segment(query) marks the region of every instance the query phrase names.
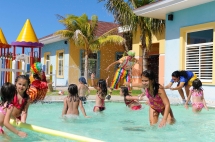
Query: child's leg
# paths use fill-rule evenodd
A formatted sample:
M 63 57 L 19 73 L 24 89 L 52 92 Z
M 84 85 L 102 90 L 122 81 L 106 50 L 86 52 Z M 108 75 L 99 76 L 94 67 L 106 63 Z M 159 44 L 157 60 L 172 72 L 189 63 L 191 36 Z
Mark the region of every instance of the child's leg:
M 149 108 L 149 117 L 150 125 L 153 125 L 157 123 L 158 121 L 159 113 L 150 107 Z
M 192 110 L 194 113 L 198 113 L 201 112 L 202 109 L 198 108 L 196 108 L 193 104 Z
M 182 89 L 179 89 L 178 91 L 180 95 L 183 100 L 185 99 L 184 93 Z

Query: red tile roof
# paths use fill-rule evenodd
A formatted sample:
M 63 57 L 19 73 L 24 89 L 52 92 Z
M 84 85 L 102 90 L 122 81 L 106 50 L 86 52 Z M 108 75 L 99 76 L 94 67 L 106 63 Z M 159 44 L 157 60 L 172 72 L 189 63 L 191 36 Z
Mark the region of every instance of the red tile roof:
M 98 26 L 96 32 L 96 36 L 98 37 L 114 28 L 119 27 L 119 25 L 115 23 L 108 22 L 98 21 Z M 41 40 L 52 36 L 55 34 L 52 34 L 45 36 L 41 38 L 38 39 Z M 118 33 L 117 33 L 115 34 L 122 35 Z

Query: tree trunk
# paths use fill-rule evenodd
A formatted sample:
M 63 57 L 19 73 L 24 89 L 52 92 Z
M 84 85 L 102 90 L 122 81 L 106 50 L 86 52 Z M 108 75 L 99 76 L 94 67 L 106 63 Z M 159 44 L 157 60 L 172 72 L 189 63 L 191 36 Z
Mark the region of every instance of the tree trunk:
M 84 76 L 87 82 L 88 78 L 88 50 L 85 50 L 85 65 L 84 72 Z
M 148 60 L 147 62 L 148 57 L 147 52 L 145 47 L 143 47 L 143 71 L 147 70 L 148 68 Z

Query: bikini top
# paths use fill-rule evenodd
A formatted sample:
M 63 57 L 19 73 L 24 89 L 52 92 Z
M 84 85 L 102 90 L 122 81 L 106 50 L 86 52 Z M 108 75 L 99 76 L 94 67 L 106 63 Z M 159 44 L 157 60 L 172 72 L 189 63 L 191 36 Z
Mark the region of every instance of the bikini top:
M 192 92 L 192 96 L 197 96 L 195 97 L 200 96 L 200 97 L 203 96 L 203 89 L 202 88 L 199 90 L 193 89 L 192 85 L 190 88 L 191 94 Z
M 133 100 L 125 100 L 125 102 L 126 106 L 130 105 L 132 103 L 136 101 Z M 129 94 L 129 96 L 130 96 L 130 95 Z
M 158 94 L 154 97 L 152 97 L 149 93 L 147 88 L 145 92 L 146 92 L 146 95 L 149 100 L 150 106 L 154 109 L 158 110 L 159 109 L 163 109 L 165 107 L 163 102 L 161 98 Z
M 6 115 L 6 107 L 2 106 L 0 106 L 0 113 L 3 113 L 1 114 Z M 9 108 L 14 105 L 11 104 L 7 107 Z
M 12 102 L 13 105 L 18 109 L 19 109 L 23 108 L 27 101 L 26 99 L 22 99 L 22 101 L 20 105 L 19 102 L 17 94 L 14 96 L 14 98 Z

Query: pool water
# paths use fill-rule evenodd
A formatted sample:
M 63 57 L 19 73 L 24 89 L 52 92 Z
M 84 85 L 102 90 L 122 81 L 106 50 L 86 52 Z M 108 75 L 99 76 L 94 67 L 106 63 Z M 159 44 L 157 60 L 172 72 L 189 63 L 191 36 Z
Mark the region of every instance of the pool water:
M 171 106 L 175 117 L 177 122 L 173 125 L 168 125 L 163 128 L 158 128 L 158 126 L 150 126 L 149 122 L 149 118 L 148 111 L 149 107 L 143 104 L 145 108 L 139 111 L 132 111 L 127 108 L 124 103 L 112 102 L 106 103 L 106 110 L 101 113 L 95 113 L 91 110 L 93 110 L 94 102 L 87 102 L 85 108 L 87 115 L 91 116 L 91 118 L 84 118 L 80 110 L 80 117 L 77 119 L 73 119 L 65 120 L 61 118 L 63 103 L 47 103 L 43 104 L 39 103 L 30 105 L 27 123 L 39 126 L 70 133 L 87 137 L 105 141 L 110 142 L 118 141 L 121 142 L 140 142 L 144 141 L 149 142 L 185 142 L 183 141 L 196 142 L 207 141 L 209 142 L 214 141 L 215 137 L 215 110 L 211 109 L 208 111 L 204 110 L 199 114 L 193 114 L 191 106 L 187 111 L 182 105 L 178 106 Z M 6 133 L 10 135 L 12 140 L 10 141 L 27 141 L 25 142 L 34 141 L 41 141 L 66 142 L 71 140 L 61 138 L 38 133 L 25 129 L 21 130 L 28 133 L 28 137 L 24 139 L 19 138 L 10 132 L 6 131 Z

